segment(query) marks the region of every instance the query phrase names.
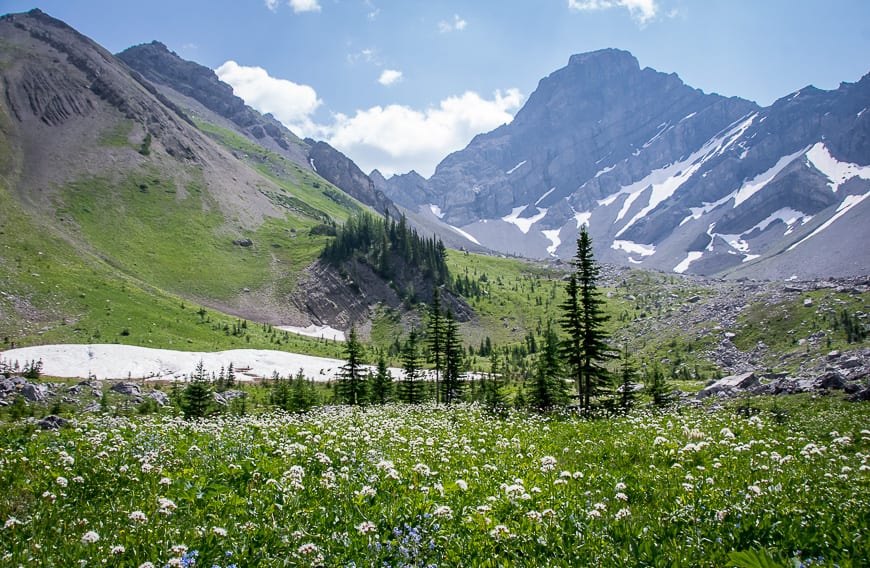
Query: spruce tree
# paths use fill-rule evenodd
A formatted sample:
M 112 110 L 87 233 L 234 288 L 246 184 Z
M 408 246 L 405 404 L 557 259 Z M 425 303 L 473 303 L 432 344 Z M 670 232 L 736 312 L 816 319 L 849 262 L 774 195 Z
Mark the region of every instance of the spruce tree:
M 423 372 L 419 354 L 418 337 L 416 330 L 412 330 L 403 348 L 401 357 L 404 371 L 404 376 L 398 385 L 398 395 L 400 401 L 410 404 L 417 404 L 422 402 L 424 385 L 423 382 Z
M 608 373 L 602 364 L 608 359 L 614 358 L 607 343 L 609 337 L 604 327 L 609 317 L 604 313 L 604 302 L 597 287 L 597 282 L 600 270 L 593 254 L 591 238 L 584 225 L 577 241 L 577 251 L 572 263 L 575 269 L 566 291 L 569 297 L 561 306 L 565 313 L 561 322 L 569 337 L 563 345 L 562 353 L 568 363 L 575 367 L 572 371 L 580 386 L 580 402 L 583 409 L 588 411 L 591 405 L 591 398 L 599 392 L 601 388 L 608 384 Z
M 674 392 L 672 387 L 667 380 L 658 363 L 654 362 L 651 369 L 646 373 L 645 382 L 645 388 L 648 394 L 652 397 L 654 406 L 663 407 L 668 405 L 672 401 Z
M 483 394 L 484 403 L 489 410 L 498 410 L 506 407 L 506 396 L 504 392 L 506 382 L 505 377 L 505 370 L 503 370 L 499 359 L 499 355 L 496 351 L 492 351 L 490 357 L 490 368 L 488 376 L 483 383 L 484 396 Z
M 182 392 L 181 408 L 185 418 L 191 419 L 203 417 L 207 415 L 212 401 L 212 390 L 205 371 L 202 359 L 198 364 L 194 373 L 190 381 Z
M 549 323 L 545 332 L 544 341 L 538 356 L 536 367 L 533 376 L 529 399 L 530 404 L 540 410 L 549 410 L 564 403 L 567 397 L 564 382 L 561 377 L 561 365 L 559 353 L 559 339 L 554 329 Z
M 431 359 L 434 364 L 435 374 L 435 388 L 436 404 L 440 403 L 440 383 L 442 367 L 444 362 L 445 348 L 445 323 L 441 303 L 440 290 L 438 286 L 434 286 L 432 301 L 429 307 L 428 344 Z
M 453 315 L 452 311 L 448 311 L 444 324 L 444 356 L 443 401 L 448 404 L 459 399 L 461 392 L 461 380 L 464 373 L 464 365 L 465 361 L 463 348 L 458 331 L 458 326 Z
M 392 385 L 393 378 L 388 368 L 385 356 L 381 353 L 378 358 L 376 370 L 370 382 L 370 401 L 377 404 L 384 404 L 392 398 L 393 383 Z
M 637 371 L 634 365 L 628 350 L 627 344 L 623 350 L 619 377 L 618 400 L 619 407 L 624 410 L 627 410 L 633 406 L 635 402 L 635 393 L 633 387 L 637 377 Z
M 294 412 L 304 412 L 310 410 L 317 402 L 317 393 L 313 381 L 308 380 L 300 369 L 293 380 L 289 390 L 288 404 L 290 410 Z
M 336 386 L 336 397 L 345 404 L 354 405 L 361 405 L 365 400 L 365 388 L 366 388 L 362 357 L 362 346 L 357 338 L 355 327 L 351 326 L 345 345 L 345 364 L 342 368 Z

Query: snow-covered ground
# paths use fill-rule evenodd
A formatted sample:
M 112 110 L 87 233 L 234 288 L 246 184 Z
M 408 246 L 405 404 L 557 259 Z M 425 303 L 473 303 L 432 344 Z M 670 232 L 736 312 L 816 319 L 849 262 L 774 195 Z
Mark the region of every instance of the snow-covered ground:
M 333 328 L 329 326 L 318 326 L 313 324 L 304 328 L 295 326 L 275 326 L 275 329 L 286 331 L 296 334 L 310 337 L 327 339 L 341 341 L 345 341 L 345 336 L 344 332 Z
M 238 380 L 252 380 L 258 377 L 269 378 L 275 370 L 282 376 L 295 375 L 300 369 L 307 378 L 325 382 L 335 378 L 344 362 L 340 360 L 271 350 L 242 349 L 209 353 L 199 352 L 187 352 L 122 345 L 96 344 L 91 345 L 68 344 L 27 347 L 0 352 L 0 361 L 12 365 L 16 360 L 21 366 L 30 361 L 43 361 L 43 375 L 58 377 L 83 378 L 94 376 L 100 379 L 149 379 L 176 380 L 191 375 L 201 360 L 206 371 L 216 373 L 232 364 Z M 396 369 L 391 369 L 393 376 L 398 378 L 401 372 Z

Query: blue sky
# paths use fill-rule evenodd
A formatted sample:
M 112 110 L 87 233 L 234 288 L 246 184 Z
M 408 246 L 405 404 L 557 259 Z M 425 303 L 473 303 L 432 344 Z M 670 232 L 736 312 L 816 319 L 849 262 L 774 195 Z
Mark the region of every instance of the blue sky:
M 687 84 L 711 92 L 747 98 L 765 105 L 810 83 L 822 89 L 835 89 L 841 81 L 854 82 L 870 70 L 870 2 L 863 0 L 483 0 L 472 1 L 352 0 L 157 0 L 130 2 L 100 0 L 3 0 L 2 12 L 25 11 L 35 7 L 63 20 L 112 51 L 157 39 L 182 56 L 214 69 L 253 107 L 274 114 L 299 135 L 327 140 L 354 159 L 367 172 L 376 167 L 387 175 L 415 169 L 428 178 L 442 157 L 465 146 L 474 135 L 511 120 L 542 77 L 565 65 L 571 54 L 612 47 L 628 50 L 639 59 L 641 66 L 678 74 Z

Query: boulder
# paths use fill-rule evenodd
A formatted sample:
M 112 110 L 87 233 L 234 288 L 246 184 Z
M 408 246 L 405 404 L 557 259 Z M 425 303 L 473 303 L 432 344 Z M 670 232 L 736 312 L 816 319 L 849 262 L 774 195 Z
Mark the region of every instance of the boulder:
M 59 417 L 55 415 L 50 415 L 40 420 L 36 423 L 41 429 L 46 430 L 54 430 L 58 429 L 63 426 L 67 425 L 69 421 L 63 418 Z
M 120 382 L 114 384 L 111 388 L 111 390 L 120 394 L 131 396 L 140 396 L 141 392 L 140 386 L 138 384 L 129 382 Z
M 722 396 L 737 390 L 748 390 L 760 384 L 754 372 L 750 372 L 737 375 L 732 375 L 718 380 L 698 392 L 696 396 L 701 399 L 715 394 L 724 393 Z
M 44 402 L 48 394 L 48 387 L 43 384 L 25 383 L 20 391 L 22 396 L 27 400 L 33 402 Z
M 167 405 L 170 403 L 170 399 L 167 394 L 160 390 L 155 389 L 146 393 L 145 397 L 155 400 L 158 405 L 162 407 Z
M 841 390 L 845 387 L 846 383 L 843 376 L 838 371 L 829 371 L 817 379 L 815 384 L 816 388 L 825 389 L 834 389 Z
M 226 407 L 233 399 L 246 397 L 247 395 L 244 391 L 236 390 L 229 390 L 221 392 L 213 392 L 213 398 L 216 403 Z

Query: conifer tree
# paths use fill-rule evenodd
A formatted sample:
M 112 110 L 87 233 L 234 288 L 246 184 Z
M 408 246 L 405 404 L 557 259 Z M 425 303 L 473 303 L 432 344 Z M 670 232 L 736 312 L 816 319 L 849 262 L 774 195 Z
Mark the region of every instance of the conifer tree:
M 388 368 L 385 356 L 381 353 L 378 358 L 376 370 L 370 381 L 370 401 L 377 404 L 384 404 L 392 398 L 393 383 L 393 378 Z
M 336 386 L 336 397 L 345 404 L 354 405 L 361 405 L 365 400 L 365 377 L 362 358 L 362 346 L 357 337 L 355 327 L 351 326 L 345 345 L 345 363 L 342 367 Z
M 559 354 L 559 339 L 554 329 L 549 323 L 545 332 L 543 344 L 539 353 L 529 396 L 529 401 L 531 405 L 540 410 L 548 410 L 564 403 L 567 397 L 564 382 L 561 377 L 561 364 Z
M 634 405 L 636 396 L 633 387 L 637 377 L 637 372 L 630 355 L 627 344 L 625 345 L 622 354 L 622 358 L 619 378 L 618 399 L 618 403 L 621 409 L 627 410 Z
M 668 382 L 658 363 L 654 362 L 651 369 L 646 373 L 645 382 L 645 388 L 648 394 L 652 397 L 654 406 L 663 407 L 668 405 L 671 401 L 673 397 L 673 388 Z
M 604 302 L 597 287 L 597 281 L 600 269 L 593 255 L 591 238 L 584 225 L 577 241 L 577 251 L 572 262 L 575 269 L 567 287 L 568 298 L 561 306 L 565 313 L 561 321 L 562 325 L 569 337 L 563 345 L 563 356 L 573 367 L 574 380 L 580 385 L 581 407 L 588 411 L 591 404 L 591 397 L 598 393 L 600 389 L 608 383 L 608 374 L 602 363 L 614 357 L 607 344 L 608 335 L 603 326 L 609 318 L 604 312 Z
M 435 388 L 436 404 L 440 403 L 440 383 L 442 367 L 444 362 L 445 348 L 445 323 L 443 314 L 439 287 L 435 286 L 433 292 L 432 301 L 429 307 L 428 344 L 431 359 L 435 367 Z
M 412 330 L 402 350 L 402 359 L 404 376 L 398 385 L 398 395 L 400 401 L 410 404 L 417 404 L 422 402 L 424 385 L 423 382 L 423 372 L 419 353 L 418 336 L 416 330 Z
M 212 391 L 211 386 L 208 381 L 207 375 L 204 369 L 204 362 L 200 360 L 190 381 L 182 392 L 181 408 L 185 418 L 191 419 L 204 417 L 208 413 L 212 398 Z
M 459 399 L 461 392 L 461 380 L 464 373 L 464 365 L 465 361 L 462 343 L 458 331 L 458 326 L 453 315 L 452 311 L 448 311 L 444 324 L 444 354 L 443 401 L 448 404 Z
M 310 410 L 317 402 L 317 393 L 313 381 L 308 380 L 300 369 L 292 381 L 289 394 L 289 409 L 295 412 L 304 412 Z
M 503 408 L 506 404 L 506 396 L 504 392 L 505 384 L 505 374 L 500 362 L 499 355 L 496 351 L 492 351 L 490 355 L 490 368 L 488 376 L 483 383 L 484 396 L 483 394 L 484 403 L 488 409 L 495 410 Z

